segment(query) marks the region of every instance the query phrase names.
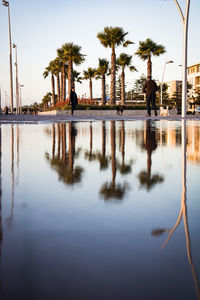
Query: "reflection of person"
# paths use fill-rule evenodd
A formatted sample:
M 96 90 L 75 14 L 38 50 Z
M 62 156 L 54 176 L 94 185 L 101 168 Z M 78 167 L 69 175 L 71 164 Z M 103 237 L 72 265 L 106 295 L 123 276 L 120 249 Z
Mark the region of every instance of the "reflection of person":
M 151 76 L 148 76 L 146 81 L 143 87 L 143 91 L 146 95 L 147 107 L 147 116 L 151 116 L 151 104 L 154 111 L 156 117 L 157 115 L 157 111 L 155 102 L 156 98 L 157 85 L 155 81 L 151 79 Z
M 155 132 L 155 129 L 152 128 L 151 120 L 147 120 L 146 125 L 146 133 L 145 148 L 147 152 L 147 171 L 148 177 L 150 180 L 151 174 L 151 163 L 152 165 L 151 156 L 152 153 L 157 147 Z
M 73 115 L 74 110 L 76 109 L 76 105 L 78 104 L 77 97 L 77 95 L 74 89 L 74 87 L 72 87 L 70 95 L 70 99 L 69 104 L 71 104 L 71 114 Z
M 163 176 L 158 173 L 151 174 L 152 160 L 151 161 L 152 152 L 157 148 L 156 135 L 155 127 L 151 120 L 147 120 L 146 123 L 146 129 L 144 132 L 144 146 L 147 152 L 147 171 L 145 170 L 141 171 L 138 176 L 142 188 L 143 187 L 147 189 L 148 192 L 151 188 L 152 188 L 158 183 L 162 183 L 164 179 Z

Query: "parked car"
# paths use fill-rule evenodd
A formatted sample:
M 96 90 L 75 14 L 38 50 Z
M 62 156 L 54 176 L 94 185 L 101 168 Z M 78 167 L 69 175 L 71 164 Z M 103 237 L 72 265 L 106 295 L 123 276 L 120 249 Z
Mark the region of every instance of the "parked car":
M 198 106 L 195 110 L 196 113 L 200 113 L 200 106 Z

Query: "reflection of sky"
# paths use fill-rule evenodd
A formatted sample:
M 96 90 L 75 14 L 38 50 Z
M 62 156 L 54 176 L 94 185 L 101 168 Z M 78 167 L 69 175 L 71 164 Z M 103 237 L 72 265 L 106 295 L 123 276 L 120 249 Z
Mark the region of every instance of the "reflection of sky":
M 4 238 L 3 243 L 3 273 L 4 283 L 9 284 L 10 256 L 13 264 L 12 270 L 16 283 L 12 291 L 18 293 L 24 283 L 23 270 L 27 264 L 26 278 L 34 282 L 36 293 L 48 286 L 50 290 L 55 292 L 56 285 L 47 284 L 45 273 L 52 274 L 48 278 L 49 282 L 59 281 L 61 291 L 67 287 L 62 282 L 64 277 L 70 291 L 74 292 L 73 288 L 78 274 L 82 277 L 86 285 L 92 280 L 94 288 L 101 293 L 106 290 L 106 282 L 109 282 L 110 299 L 116 299 L 114 291 L 117 287 L 120 296 L 122 289 L 129 300 L 128 293 L 132 295 L 137 291 L 140 299 L 147 299 L 147 295 L 140 292 L 144 289 L 144 282 L 147 282 L 145 290 L 156 299 L 172 299 L 175 284 L 178 299 L 195 299 L 191 276 L 188 266 L 185 249 L 185 241 L 183 235 L 183 227 L 180 226 L 166 248 L 160 251 L 160 247 L 167 235 L 157 238 L 150 236 L 153 228 L 170 228 L 176 220 L 180 209 L 182 188 L 181 175 L 181 146 L 161 146 L 157 139 L 157 147 L 152 153 L 151 157 L 152 161 L 151 174 L 161 174 L 165 180 L 148 191 L 140 186 L 138 175 L 141 171 L 147 169 L 147 153 L 136 141 L 136 129 L 141 141 L 144 134 L 144 122 L 139 122 L 125 122 L 125 163 L 133 162 L 131 166 L 132 172 L 122 176 L 117 168 L 116 183 L 127 183 L 128 187 L 122 200 L 106 201 L 98 195 L 103 183 L 112 181 L 112 169 L 110 163 L 108 169 L 100 171 L 99 161 L 95 159 L 90 162 L 85 156 L 85 152 L 90 150 L 90 122 L 76 123 L 77 135 L 75 139 L 76 150 L 81 147 L 80 155 L 74 158 L 74 166 L 80 166 L 84 169 L 81 181 L 73 185 L 66 185 L 63 181 L 59 181 L 57 172 L 52 169 L 44 156 L 47 151 L 52 156 L 52 135 L 47 133 L 52 131 L 52 125 L 47 124 L 29 125 L 19 125 L 20 141 L 19 182 L 15 184 L 14 197 L 14 209 L 12 229 L 8 229 L 4 220 L 10 215 L 11 203 L 11 147 L 10 143 L 11 131 L 11 125 L 2 125 L 2 206 Z M 198 231 L 199 225 L 199 210 L 198 206 L 199 186 L 198 174 L 200 165 L 187 163 L 187 186 L 190 229 L 192 233 L 192 240 L 196 247 L 195 253 L 199 253 Z M 92 126 L 93 130 L 93 153 L 102 151 L 101 122 L 93 122 Z M 121 122 L 116 122 L 116 161 L 121 164 L 120 136 Z M 106 155 L 111 156 L 111 129 L 110 122 L 106 122 Z M 14 124 L 15 140 L 14 165 L 15 179 L 17 175 L 16 126 Z M 177 121 L 162 126 L 164 131 L 181 127 Z M 156 136 L 159 139 L 160 122 L 155 122 Z M 67 139 L 66 137 L 67 152 L 69 147 L 68 122 L 66 127 Z M 163 294 L 163 286 L 167 283 L 166 298 L 162 298 Z M 85 295 L 85 291 L 80 282 L 79 290 Z M 46 284 L 39 288 L 39 281 Z M 57 153 L 57 139 L 56 137 L 55 154 Z M 121 295 L 118 299 L 125 299 Z M 39 278 L 34 274 L 40 274 Z M 100 281 L 103 275 L 104 281 Z M 12 252 L 14 246 L 16 251 Z

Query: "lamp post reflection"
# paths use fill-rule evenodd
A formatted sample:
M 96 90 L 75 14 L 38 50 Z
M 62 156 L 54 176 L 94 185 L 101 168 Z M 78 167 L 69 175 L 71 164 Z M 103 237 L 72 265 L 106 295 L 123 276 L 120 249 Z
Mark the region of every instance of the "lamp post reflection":
M 14 194 L 15 182 L 14 165 L 14 129 L 12 124 L 11 127 L 11 166 L 12 182 L 12 194 L 11 211 L 10 215 L 6 220 L 6 222 L 9 227 L 12 226 L 13 217 L 14 205 Z
M 2 148 L 1 150 L 2 145 L 1 142 L 2 144 L 1 129 L 1 124 L 0 126 L 0 268 L 1 266 L 1 252 L 2 246 L 3 236 L 2 219 L 1 211 L 2 205 L 1 200 L 2 202 L 2 185 L 1 170 L 1 166 L 2 152 Z M 1 268 L 0 271 L 0 291 L 1 289 L 1 285 L 2 287 L 1 280 Z
M 197 298 L 200 299 L 200 289 L 197 276 L 197 272 L 196 272 L 194 263 L 192 258 L 191 249 L 191 243 L 189 229 L 188 221 L 187 208 L 187 204 L 186 191 L 187 193 L 186 184 L 186 168 L 187 164 L 186 151 L 186 120 L 182 120 L 182 191 L 181 206 L 179 215 L 176 222 L 174 226 L 171 230 L 169 229 L 164 231 L 169 231 L 169 234 L 167 238 L 162 245 L 161 248 L 162 249 L 165 247 L 171 238 L 173 234 L 179 225 L 182 218 L 183 218 L 185 233 L 186 243 L 186 247 L 188 259 L 191 269 L 194 281 L 197 294 Z

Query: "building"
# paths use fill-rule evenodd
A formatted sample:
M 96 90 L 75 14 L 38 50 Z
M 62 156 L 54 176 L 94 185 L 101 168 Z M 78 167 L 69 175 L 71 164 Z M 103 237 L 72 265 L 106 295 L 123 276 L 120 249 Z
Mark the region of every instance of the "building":
M 172 98 L 174 94 L 174 93 L 181 92 L 181 88 L 182 82 L 181 80 L 175 80 L 167 82 L 168 87 L 167 92 L 169 94 L 169 98 Z
M 192 89 L 190 89 L 189 94 L 189 98 L 191 98 L 196 97 L 198 92 L 200 92 L 200 63 L 197 63 L 199 64 L 192 65 L 187 68 L 188 69 L 188 73 L 187 78 L 189 83 L 192 84 Z

